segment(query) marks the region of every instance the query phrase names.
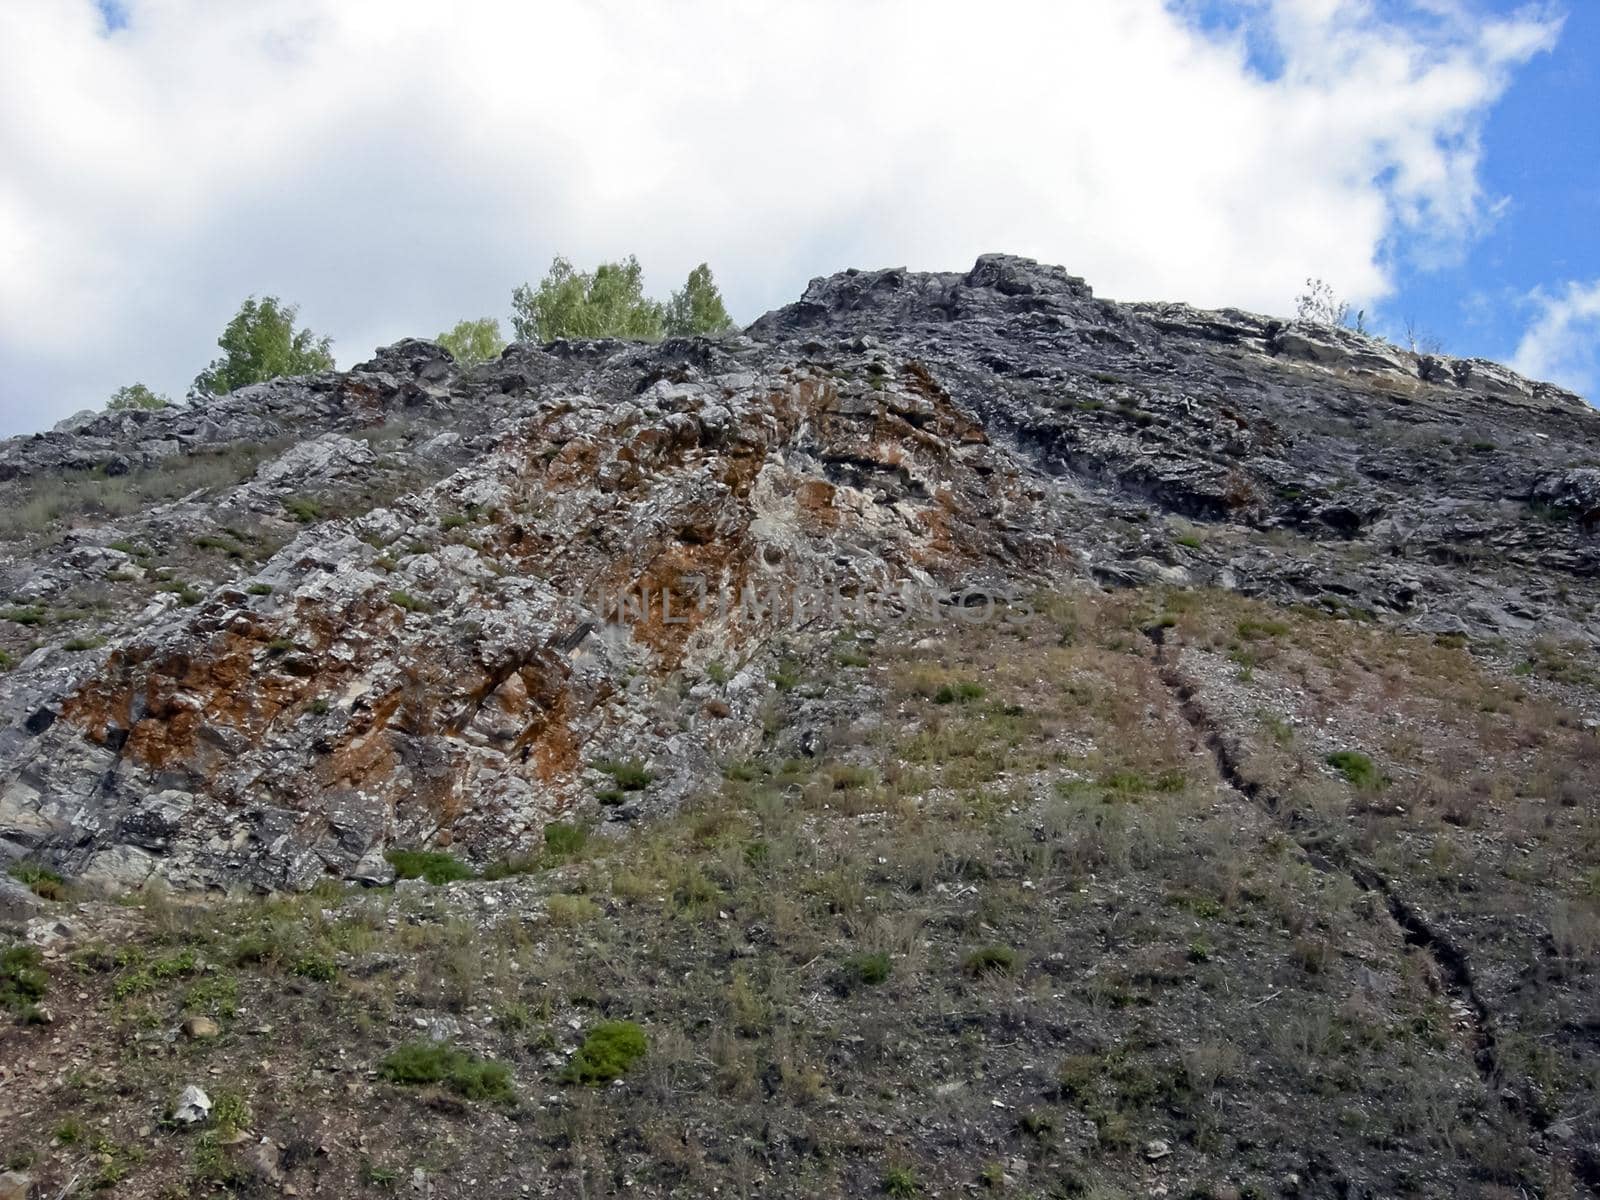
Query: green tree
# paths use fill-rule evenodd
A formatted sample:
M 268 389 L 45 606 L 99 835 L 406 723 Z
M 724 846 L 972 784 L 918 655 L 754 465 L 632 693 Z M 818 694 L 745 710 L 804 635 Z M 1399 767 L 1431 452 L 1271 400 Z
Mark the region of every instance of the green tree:
M 299 307 L 283 304 L 275 297 L 267 296 L 258 301 L 254 296 L 247 298 L 217 341 L 224 353 L 196 377 L 190 396 L 207 398 L 223 395 L 248 385 L 279 377 L 306 374 L 335 367 L 330 338 L 293 326 Z
M 720 292 L 714 281 L 709 264 L 702 263 L 691 271 L 683 288 L 673 293 L 666 308 L 665 331 L 670 335 L 716 334 L 732 329 L 734 324 L 726 309 Z
M 459 321 L 452 330 L 439 334 L 435 341 L 451 353 L 459 366 L 468 367 L 496 358 L 506 346 L 498 321 L 490 316 L 480 319 Z
M 157 410 L 169 407 L 171 402 L 167 396 L 155 393 L 144 384 L 137 382 L 115 390 L 105 405 L 106 411 Z
M 665 320 L 664 306 L 643 296 L 641 267 L 634 256 L 624 261 L 601 264 L 592 274 L 576 270 L 568 260 L 558 256 L 536 290 L 525 284 L 513 291 L 513 327 L 520 340 L 545 341 L 566 337 L 617 337 L 651 341 L 662 336 Z

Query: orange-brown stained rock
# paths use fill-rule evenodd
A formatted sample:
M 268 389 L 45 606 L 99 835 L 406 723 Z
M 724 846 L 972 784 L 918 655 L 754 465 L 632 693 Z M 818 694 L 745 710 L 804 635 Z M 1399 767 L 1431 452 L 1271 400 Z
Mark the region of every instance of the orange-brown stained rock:
M 808 519 L 814 530 L 832 530 L 840 524 L 840 513 L 833 507 L 837 488 L 823 480 L 808 480 L 801 483 L 796 491 L 796 502 L 802 514 Z
M 270 670 L 258 674 L 253 667 L 263 642 L 228 631 L 213 634 L 200 656 L 176 653 L 159 662 L 131 660 L 128 656 L 113 653 L 103 673 L 65 700 L 62 717 L 82 729 L 95 741 L 105 743 L 113 729 L 129 730 L 122 754 L 135 763 L 158 769 L 182 762 L 195 755 L 197 734 L 207 726 L 231 728 L 254 738 L 261 735 L 280 711 L 317 686 L 312 680 Z M 142 694 L 141 718 L 134 721 L 134 696 Z
M 581 746 L 568 721 L 570 693 L 563 692 L 549 709 L 542 711 L 518 744 L 526 751 L 526 760 L 532 764 L 537 778 L 547 783 L 570 773 L 578 767 Z

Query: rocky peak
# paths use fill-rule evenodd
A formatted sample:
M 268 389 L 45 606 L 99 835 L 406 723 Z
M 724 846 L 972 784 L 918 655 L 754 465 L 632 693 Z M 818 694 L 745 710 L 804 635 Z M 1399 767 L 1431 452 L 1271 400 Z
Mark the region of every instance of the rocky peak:
M 595 806 L 597 763 L 640 762 L 655 781 L 646 793 L 609 796 L 597 815 L 623 822 L 686 796 L 759 737 L 774 664 L 792 639 L 830 637 L 851 620 L 837 603 L 798 621 L 740 598 L 890 596 L 910 586 L 940 605 L 1059 582 L 1223 588 L 1422 632 L 1524 641 L 1540 634 L 1593 644 L 1600 428 L 1579 398 L 1485 362 L 1414 355 L 1367 336 L 1228 311 L 1106 301 L 1061 268 L 987 254 L 966 274 L 855 270 L 812 281 L 801 298 L 727 340 L 515 344 L 493 363 L 462 371 L 440 346 L 408 338 L 352 369 L 250 387 L 201 407 L 108 414 L 0 444 L 0 481 L 10 513 L 0 551 L 0 643 L 10 663 L 0 687 L 0 856 L 44 858 L 71 876 L 118 889 L 158 874 L 180 885 L 303 888 L 325 876 L 381 881 L 392 846 L 449 845 L 479 860 L 530 844 L 550 817 Z M 798 750 L 814 730 L 786 731 Z

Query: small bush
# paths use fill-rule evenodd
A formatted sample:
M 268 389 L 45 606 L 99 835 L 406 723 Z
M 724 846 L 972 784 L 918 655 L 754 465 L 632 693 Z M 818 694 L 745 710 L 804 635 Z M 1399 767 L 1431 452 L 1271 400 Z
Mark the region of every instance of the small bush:
M 593 1027 L 563 1073 L 562 1081 L 590 1085 L 604 1083 L 623 1077 L 636 1061 L 645 1056 L 648 1050 L 648 1040 L 642 1027 L 632 1021 L 606 1021 Z
M 1327 754 L 1325 761 L 1337 770 L 1353 786 L 1361 790 L 1377 790 L 1383 783 L 1382 777 L 1370 757 L 1363 753 L 1355 751 L 1345 750 Z
M 876 986 L 886 982 L 892 972 L 892 962 L 888 953 L 859 953 L 848 958 L 842 965 L 840 979 L 840 990 L 847 994 L 865 986 Z
M 433 611 L 433 607 L 430 603 L 403 590 L 396 590 L 390 594 L 391 602 L 409 613 L 428 613 Z
M 37 1011 L 37 1002 L 43 999 L 48 989 L 48 981 L 41 965 L 41 956 L 37 947 L 18 945 L 0 953 L 0 1006 L 16 1014 L 25 1020 L 30 1020 Z
M 599 909 L 592 900 L 580 895 L 557 894 L 551 896 L 547 903 L 547 913 L 552 924 L 558 926 L 575 926 L 594 919 L 598 915 Z
M 1018 965 L 1018 954 L 1010 948 L 997 945 L 991 945 L 974 950 L 963 961 L 963 972 L 974 979 L 992 975 L 1009 975 L 1014 973 Z
M 16 863 L 10 870 L 11 876 L 26 886 L 38 896 L 46 900 L 59 901 L 68 898 L 65 882 L 60 875 L 36 863 Z
M 321 982 L 332 982 L 338 977 L 338 967 L 328 955 L 312 952 L 308 952 L 294 959 L 289 966 L 291 974 Z
M 983 698 L 987 691 L 983 686 L 973 682 L 961 682 L 953 685 L 949 684 L 942 685 L 935 693 L 933 699 L 936 704 L 969 703 Z
M 313 523 L 321 517 L 321 505 L 315 498 L 301 496 L 291 496 L 284 499 L 283 506 L 286 512 L 295 520 L 300 523 Z
M 558 859 L 570 859 L 582 853 L 587 843 L 587 830 L 580 826 L 559 822 L 551 822 L 545 826 L 543 836 L 547 852 Z
M 70 652 L 78 652 L 90 650 L 100 647 L 104 644 L 104 639 L 93 636 L 79 636 L 70 639 L 63 644 L 63 649 Z
M 249 1104 L 239 1092 L 224 1091 L 217 1094 L 211 1116 L 214 1124 L 224 1135 L 231 1135 L 249 1127 L 254 1117 Z
M 253 583 L 246 588 L 248 594 L 255 596 L 264 596 L 273 594 L 274 589 L 271 586 L 264 583 Z
M 176 580 L 169 580 L 161 583 L 157 586 L 158 591 L 176 594 L 181 605 L 190 606 L 196 604 L 204 597 L 204 593 L 190 584 Z
M 223 552 L 228 558 L 241 559 L 245 557 L 247 552 L 244 546 L 230 537 L 208 534 L 194 538 L 192 544 L 199 550 L 215 550 Z
M 470 1100 L 497 1103 L 514 1103 L 516 1098 L 509 1067 L 497 1061 L 482 1059 L 441 1042 L 422 1041 L 404 1044 L 389 1054 L 379 1066 L 381 1077 L 405 1086 L 442 1085 Z
M 885 1173 L 881 1182 L 881 1189 L 885 1195 L 898 1198 L 908 1198 L 917 1196 L 921 1190 L 915 1174 L 907 1167 L 890 1167 Z
M 620 760 L 600 760 L 593 765 L 595 769 L 611 777 L 619 789 L 626 791 L 637 791 L 645 789 L 652 780 L 653 775 L 636 759 Z
M 394 867 L 398 879 L 422 879 L 431 884 L 438 885 L 475 877 L 473 870 L 451 854 L 436 851 L 392 850 L 385 854 L 386 860 Z
M 1137 771 L 1125 770 L 1110 771 L 1100 777 L 1098 785 L 1113 796 L 1124 798 L 1157 792 L 1168 793 L 1181 791 L 1187 783 L 1187 777 L 1180 770 L 1168 769 L 1151 778 Z
M 1054 1119 L 1049 1111 L 1042 1109 L 1035 1109 L 1027 1111 L 1019 1118 L 1018 1125 L 1022 1132 L 1037 1140 L 1043 1140 L 1054 1131 Z

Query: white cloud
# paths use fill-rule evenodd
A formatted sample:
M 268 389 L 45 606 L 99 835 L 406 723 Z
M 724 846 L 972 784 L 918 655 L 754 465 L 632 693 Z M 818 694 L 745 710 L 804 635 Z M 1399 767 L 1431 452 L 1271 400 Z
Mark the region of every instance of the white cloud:
M 1600 398 L 1600 279 L 1588 284 L 1570 281 L 1560 293 L 1553 295 L 1541 290 L 1528 297 L 1539 312 L 1521 339 L 1512 361 L 1513 368 L 1530 378 L 1554 382 L 1591 399 Z
M 1538 13 L 1488 21 L 1464 0 L 1421 0 L 1409 21 L 1367 0 L 1237 0 L 1256 38 L 1203 33 L 1175 0 L 1021 0 L 979 9 L 958 0 L 685 0 L 668 6 L 594 0 L 532 5 L 469 0 L 283 0 L 271 5 L 127 0 L 128 25 L 108 35 L 93 0 L 8 0 L 0 9 L 0 41 L 13 49 L 0 88 L 0 433 L 41 426 L 135 378 L 178 394 L 213 352 L 212 339 L 247 292 L 300 301 L 306 322 L 332 335 L 344 364 L 403 334 L 432 334 L 462 316 L 505 312 L 510 291 L 562 252 L 583 263 L 637 251 L 653 288 L 663 292 L 708 258 L 741 319 L 795 296 L 809 276 L 853 265 L 961 269 L 983 250 L 1004 249 L 1066 264 L 1105 294 L 1284 310 L 1307 276 L 1321 276 L 1359 304 L 1386 294 L 1397 244 L 1434 255 L 1470 239 L 1494 207 L 1479 185 L 1478 126 L 1519 64 L 1554 41 L 1560 23 Z M 1275 40 L 1283 68 L 1264 77 L 1249 57 L 1262 35 Z

